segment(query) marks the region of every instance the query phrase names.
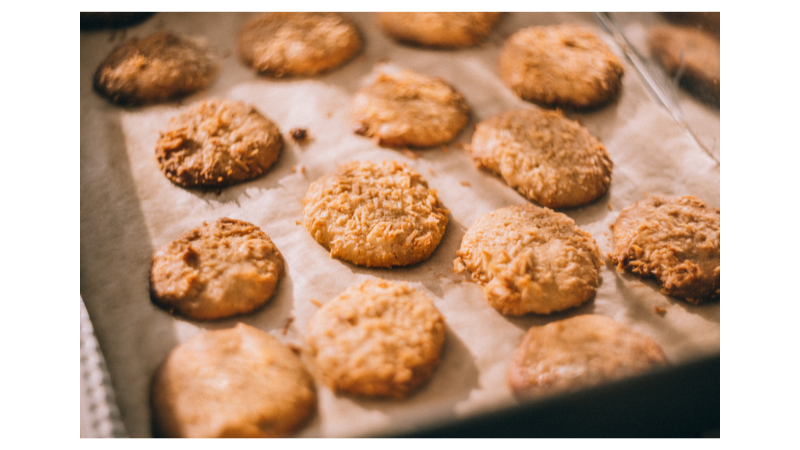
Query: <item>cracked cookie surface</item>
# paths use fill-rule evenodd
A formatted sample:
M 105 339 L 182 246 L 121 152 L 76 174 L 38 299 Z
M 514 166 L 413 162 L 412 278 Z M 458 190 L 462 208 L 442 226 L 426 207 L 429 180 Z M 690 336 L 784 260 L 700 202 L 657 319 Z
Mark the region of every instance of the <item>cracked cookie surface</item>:
M 581 125 L 564 117 L 560 111 L 519 109 L 505 112 L 481 122 L 477 126 L 469 149 L 475 163 L 502 177 L 506 183 L 528 198 L 550 208 L 561 208 L 577 206 L 591 202 L 606 192 L 610 183 L 613 165 L 604 146 Z
M 587 387 L 607 381 L 633 376 L 667 363 L 663 351 L 655 341 L 624 326 L 607 317 L 596 315 L 582 315 L 531 328 L 524 336 L 514 356 L 507 375 L 509 386 L 517 397 L 534 397 Z
M 543 106 L 579 109 L 589 109 L 601 106 L 616 97 L 621 89 L 624 69 L 618 58 L 592 30 L 579 25 L 565 24 L 549 26 L 535 26 L 524 29 L 509 37 L 503 46 L 498 60 L 500 77 L 520 97 Z
M 287 437 L 303 426 L 316 409 L 317 398 L 312 377 L 298 357 L 287 347 L 269 334 L 239 322 L 234 328 L 204 332 L 180 345 L 169 354 L 156 373 L 151 387 L 151 404 L 155 434 L 160 437 L 219 438 L 247 437 L 256 438 Z
M 363 44 L 362 39 L 355 25 L 338 14 L 330 12 L 268 12 L 260 15 L 246 23 L 241 32 L 239 42 L 239 51 L 242 59 L 261 73 L 277 77 L 304 75 L 313 75 L 337 68 L 355 56 L 361 49 Z
M 383 65 L 372 75 L 370 83 L 358 91 L 354 97 L 353 106 L 354 131 L 358 134 L 374 138 L 379 145 L 391 147 L 429 147 L 450 142 L 467 123 L 469 119 L 469 108 L 463 96 L 450 86 L 441 80 L 409 71 Z
M 265 173 L 276 161 L 283 146 L 283 139 L 277 126 L 254 108 L 243 103 L 224 100 L 210 100 L 194 103 L 178 116 L 171 119 L 166 130 L 161 132 L 155 151 L 162 172 L 172 181 L 185 187 L 196 188 L 220 188 L 255 178 Z
M 216 75 L 218 68 L 209 55 L 206 48 L 197 41 L 164 32 L 159 32 L 142 39 L 135 38 L 114 49 L 95 71 L 93 82 L 96 91 L 113 102 L 122 105 L 135 105 L 166 101 L 184 96 L 206 87 Z
M 650 196 L 622 210 L 613 226 L 615 249 L 608 255 L 619 271 L 628 271 L 644 278 L 653 277 L 659 281 L 662 293 L 696 304 L 720 299 L 720 211 L 710 207 L 697 198 L 689 196 L 675 198 L 660 196 Z
M 506 207 L 480 216 L 474 225 L 465 233 L 454 265 L 457 272 L 469 269 L 473 280 L 484 286 L 484 297 L 490 305 L 503 314 L 512 315 L 522 315 L 527 313 L 548 314 L 577 306 L 594 297 L 599 283 L 599 270 L 602 264 L 598 247 L 590 234 L 578 228 L 572 219 L 561 213 L 531 205 Z
M 357 395 L 402 398 L 429 379 L 434 368 L 438 363 L 445 336 L 444 319 L 430 299 L 406 284 L 379 280 L 370 280 L 348 289 L 338 297 L 322 306 L 309 321 L 307 342 L 315 367 L 323 380 L 333 390 Z
M 357 161 L 340 165 L 336 171 L 321 178 L 311 185 L 303 200 L 304 210 L 304 225 L 315 240 L 330 250 L 331 256 L 362 266 L 371 267 L 389 267 L 413 264 L 427 259 L 439 244 L 443 236 L 448 222 L 447 211 L 441 204 L 434 189 L 429 188 L 426 181 L 415 171 L 396 161 L 385 161 L 379 164 L 368 161 Z
M 150 278 L 152 299 L 159 306 L 169 311 L 175 311 L 184 316 L 199 320 L 211 320 L 251 312 L 269 301 L 274 294 L 279 280 L 284 274 L 284 263 L 281 253 L 267 235 L 256 226 L 244 221 L 223 218 L 215 222 L 206 223 L 158 249 L 154 256 Z

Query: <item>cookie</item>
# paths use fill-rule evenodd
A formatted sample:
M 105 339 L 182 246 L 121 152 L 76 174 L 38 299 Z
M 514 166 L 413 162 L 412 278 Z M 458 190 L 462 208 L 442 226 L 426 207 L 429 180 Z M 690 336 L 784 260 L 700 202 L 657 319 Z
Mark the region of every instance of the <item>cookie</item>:
M 340 66 L 355 56 L 362 48 L 362 39 L 356 27 L 340 15 L 332 12 L 270 12 L 262 14 L 246 23 L 242 30 L 239 40 L 239 50 L 241 59 L 260 73 L 276 77 L 304 75 L 313 75 L 331 70 Z
M 561 208 L 579 206 L 594 200 L 606 192 L 610 183 L 613 164 L 604 146 L 581 125 L 564 117 L 560 111 L 520 109 L 505 112 L 479 123 L 473 135 L 470 153 L 477 166 L 484 168 L 503 178 L 506 183 L 528 198 L 550 208 Z
M 700 99 L 709 103 L 719 106 L 720 100 L 720 40 L 695 27 L 681 27 L 670 25 L 662 25 L 652 28 L 648 37 L 648 44 L 652 55 L 664 68 L 671 75 L 677 77 L 680 84 Z
M 613 226 L 615 249 L 608 255 L 620 271 L 628 271 L 644 278 L 653 277 L 659 281 L 662 293 L 696 304 L 720 299 L 720 211 L 691 196 L 675 198 L 652 195 L 622 210 Z
M 204 45 L 192 40 L 165 32 L 160 32 L 143 39 L 133 39 L 114 49 L 96 70 L 93 81 L 95 90 L 100 94 L 115 103 L 122 105 L 138 105 L 171 100 L 185 96 L 208 86 L 217 73 L 218 67 L 211 59 Z
M 449 48 L 467 47 L 476 45 L 487 37 L 499 20 L 501 13 L 491 12 L 377 12 L 378 22 L 386 34 L 397 40 L 402 42 L 434 47 Z
M 396 70 L 387 66 L 379 68 L 372 78 L 371 83 L 358 91 L 353 100 L 354 131 L 358 134 L 374 138 L 378 145 L 392 147 L 429 147 L 450 142 L 467 123 L 469 118 L 469 108 L 463 96 L 441 80 L 405 70 Z
M 274 164 L 283 146 L 283 139 L 277 126 L 258 112 L 254 107 L 242 103 L 225 100 L 209 100 L 194 103 L 178 116 L 171 119 L 166 130 L 161 132 L 155 151 L 161 169 L 167 178 L 181 186 L 193 188 L 220 188 L 255 178 L 263 174 Z
M 660 346 L 648 337 L 633 331 L 609 318 L 597 315 L 582 315 L 531 328 L 525 335 L 514 356 L 507 375 L 508 383 L 512 391 L 517 397 L 526 398 L 577 390 L 609 381 L 637 375 L 665 364 L 666 359 Z
M 239 322 L 234 328 L 205 332 L 187 341 L 171 351 L 156 373 L 151 387 L 151 403 L 154 433 L 157 437 L 220 438 L 247 437 L 257 438 L 286 437 L 298 430 L 315 411 L 317 400 L 312 378 L 299 358 L 286 346 L 269 334 Z
M 588 109 L 600 106 L 617 97 L 622 86 L 623 66 L 617 57 L 593 31 L 580 25 L 566 24 L 560 25 L 530 27 L 517 32 L 508 39 L 503 46 L 498 60 L 500 77 L 520 97 L 543 106 L 576 109 Z
M 415 171 L 396 161 L 385 161 L 379 164 L 368 161 L 341 164 L 336 171 L 319 179 L 311 185 L 303 200 L 304 210 L 304 224 L 314 239 L 330 250 L 331 257 L 336 257 L 360 266 L 379 267 L 405 266 L 425 260 L 430 256 L 442 239 L 448 222 L 448 211 L 444 209 L 436 195 L 436 190 L 428 188 L 427 182 Z
M 215 222 L 203 224 L 158 249 L 154 256 L 150 277 L 152 299 L 158 306 L 190 318 L 200 320 L 216 319 L 253 311 L 269 301 L 275 292 L 279 280 L 284 274 L 284 263 L 281 253 L 266 234 L 253 224 L 238 220 L 223 218 Z
M 476 222 L 464 235 L 454 266 L 457 272 L 469 269 L 473 280 L 484 286 L 484 296 L 488 303 L 502 314 L 521 315 L 528 313 L 547 314 L 577 306 L 594 297 L 599 283 L 599 269 L 602 264 L 598 247 L 590 234 L 576 227 L 573 220 L 561 213 L 531 205 L 506 207 L 480 216 Z
M 308 323 L 307 346 L 314 363 L 314 369 L 327 386 L 335 391 L 357 395 L 402 398 L 429 379 L 434 368 L 438 364 L 445 337 L 444 319 L 430 299 L 405 284 L 379 280 L 370 280 L 349 289 L 317 311 Z
M 705 31 L 719 38 L 721 21 L 720 20 L 720 11 L 715 12 L 662 12 L 661 14 L 674 23 L 680 25 L 688 25 L 699 26 Z
M 80 30 L 92 30 L 106 28 L 122 28 L 137 24 L 143 21 L 156 13 L 150 12 L 80 12 Z

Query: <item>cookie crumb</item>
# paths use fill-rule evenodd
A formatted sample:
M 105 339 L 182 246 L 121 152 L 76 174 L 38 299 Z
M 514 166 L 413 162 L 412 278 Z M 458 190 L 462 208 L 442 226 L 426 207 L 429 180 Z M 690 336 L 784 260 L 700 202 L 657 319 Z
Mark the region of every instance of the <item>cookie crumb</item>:
M 288 317 L 285 325 L 281 333 L 281 334 L 285 336 L 288 332 L 288 330 L 291 325 L 294 321 L 295 319 L 292 317 Z
M 309 299 L 309 303 L 310 302 L 316 306 L 318 307 L 322 307 L 322 303 L 319 301 L 315 299 Z
M 428 171 L 431 176 L 435 176 L 435 172 L 432 170 L 434 169 L 428 168 Z
M 666 314 L 666 310 L 667 309 L 656 306 L 654 308 L 654 312 L 659 315 L 662 316 L 663 316 Z
M 467 181 L 462 181 L 459 183 L 463 186 L 467 186 L 468 187 L 472 185 Z
M 297 355 L 303 354 L 302 353 L 302 348 L 299 346 L 295 344 L 290 343 L 286 345 L 291 351 Z
M 303 128 L 294 128 L 290 130 L 290 134 L 293 139 L 298 142 L 304 141 L 308 139 L 309 135 L 307 129 Z
M 302 222 L 300 221 L 295 221 L 295 224 L 298 225 L 302 225 Z
M 328 111 L 325 115 L 326 118 L 330 118 L 333 114 L 333 111 Z
M 462 261 L 460 257 L 453 260 L 453 269 L 455 273 L 463 273 L 466 268 Z
M 403 154 L 411 159 L 415 159 L 414 160 L 418 158 L 417 155 L 408 149 L 402 149 L 401 151 Z
M 292 173 L 295 173 L 297 169 L 297 166 L 293 166 L 290 168 L 290 172 Z
M 305 172 L 305 168 L 304 166 L 300 166 L 299 168 L 299 172 L 302 174 L 306 173 Z
M 613 208 L 611 204 L 609 203 L 608 202 L 607 206 L 610 211 L 613 211 Z

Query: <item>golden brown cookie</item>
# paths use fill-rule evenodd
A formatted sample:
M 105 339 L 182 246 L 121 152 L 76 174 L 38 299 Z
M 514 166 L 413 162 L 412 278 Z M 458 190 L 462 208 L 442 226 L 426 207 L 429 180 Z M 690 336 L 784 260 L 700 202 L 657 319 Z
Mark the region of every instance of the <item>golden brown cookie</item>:
M 581 125 L 564 117 L 560 111 L 520 109 L 505 112 L 479 123 L 473 136 L 470 151 L 477 166 L 485 168 L 503 178 L 508 185 L 516 189 L 526 197 L 550 208 L 561 208 L 577 206 L 593 201 L 606 192 L 611 181 L 612 163 L 604 146 Z
M 162 171 L 170 180 L 185 187 L 218 188 L 242 182 L 259 176 L 266 172 L 277 159 L 283 145 L 283 139 L 277 126 L 258 112 L 255 108 L 242 103 L 225 100 L 210 100 L 194 103 L 178 116 L 171 119 L 166 130 L 161 132 L 156 147 L 156 156 Z
M 152 300 L 161 307 L 193 319 L 210 320 L 250 312 L 268 302 L 275 292 L 278 281 L 284 274 L 284 263 L 281 253 L 266 234 L 253 224 L 238 220 L 223 218 L 215 222 L 206 223 L 158 249 L 154 256 L 150 277 Z
M 678 77 L 680 84 L 700 99 L 718 106 L 720 102 L 720 40 L 695 27 L 681 27 L 670 25 L 661 25 L 652 29 L 649 34 L 648 41 L 651 54 L 665 69 L 670 75 Z
M 447 211 L 441 204 L 434 189 L 429 189 L 426 181 L 417 173 L 402 163 L 394 161 L 385 161 L 379 164 L 368 161 L 344 163 L 334 172 L 319 179 L 311 185 L 303 200 L 304 210 L 304 224 L 316 241 L 330 250 L 331 255 L 357 265 L 369 267 L 389 267 L 413 264 L 428 259 L 443 237 L 448 222 Z
M 209 84 L 216 74 L 217 66 L 210 58 L 204 45 L 192 40 L 164 32 L 160 32 L 143 39 L 133 39 L 114 49 L 98 68 L 94 75 L 94 87 L 96 91 L 114 103 L 125 105 L 134 105 L 165 101 L 181 97 L 204 88 Z
M 242 59 L 261 73 L 276 77 L 302 75 L 313 75 L 337 68 L 355 56 L 362 47 L 362 40 L 356 26 L 338 14 L 330 12 L 269 12 L 262 14 L 246 23 L 241 33 L 239 41 L 239 51 Z
M 499 20 L 501 13 L 491 12 L 379 12 L 377 15 L 379 24 L 387 34 L 398 41 L 434 47 L 450 48 L 467 47 L 475 45 L 482 41 L 487 37 Z
M 653 196 L 644 199 L 622 210 L 613 226 L 615 249 L 608 255 L 620 271 L 626 270 L 644 278 L 651 277 L 658 279 L 663 293 L 696 304 L 720 298 L 720 211 L 710 207 L 696 197 L 687 196 L 676 198 Z
M 599 269 L 602 264 L 598 247 L 590 234 L 576 227 L 573 220 L 561 213 L 531 205 L 507 207 L 482 215 L 464 236 L 454 266 L 458 273 L 468 268 L 473 280 L 483 285 L 485 298 L 490 305 L 503 314 L 520 315 L 528 313 L 547 314 L 577 306 L 594 297 L 599 283 Z
M 565 24 L 561 25 L 528 27 L 514 34 L 504 44 L 499 57 L 499 70 L 501 78 L 514 92 L 522 98 L 544 106 L 578 109 L 587 109 L 597 107 L 615 98 L 620 92 L 624 70 L 618 58 L 593 31 L 580 25 Z
M 507 375 L 509 385 L 516 397 L 537 397 L 543 395 L 575 390 L 608 381 L 636 375 L 667 363 L 661 347 L 648 337 L 633 331 L 609 318 L 597 315 L 582 315 L 531 328 L 525 335 L 514 356 Z
M 353 102 L 354 132 L 369 137 L 374 137 L 378 145 L 392 147 L 430 147 L 452 141 L 469 120 L 469 108 L 463 96 L 441 80 L 422 75 L 406 70 L 396 70 L 392 67 L 384 66 L 379 68 L 373 76 L 371 82 L 356 93 Z
M 326 385 L 335 391 L 365 396 L 403 397 L 426 381 L 439 361 L 445 334 L 444 319 L 430 299 L 405 284 L 379 280 L 370 280 L 349 289 L 317 311 L 308 324 L 307 343 L 315 368 Z
M 257 438 L 287 437 L 300 428 L 315 411 L 317 400 L 312 378 L 299 358 L 286 346 L 269 334 L 239 322 L 235 328 L 204 332 L 175 348 L 166 358 L 155 375 L 151 389 L 151 401 L 154 435 L 161 437 L 218 438 L 248 437 Z

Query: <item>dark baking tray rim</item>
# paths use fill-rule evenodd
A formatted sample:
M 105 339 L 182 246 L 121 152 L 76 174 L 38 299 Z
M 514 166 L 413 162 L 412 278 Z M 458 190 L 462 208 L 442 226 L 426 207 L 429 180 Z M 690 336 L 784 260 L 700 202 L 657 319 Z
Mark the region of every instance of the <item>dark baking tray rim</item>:
M 720 421 L 720 354 L 677 366 L 671 366 L 633 378 L 609 383 L 567 394 L 560 395 L 491 412 L 483 413 L 463 419 L 444 421 L 382 437 L 417 438 L 678 438 L 719 437 Z

